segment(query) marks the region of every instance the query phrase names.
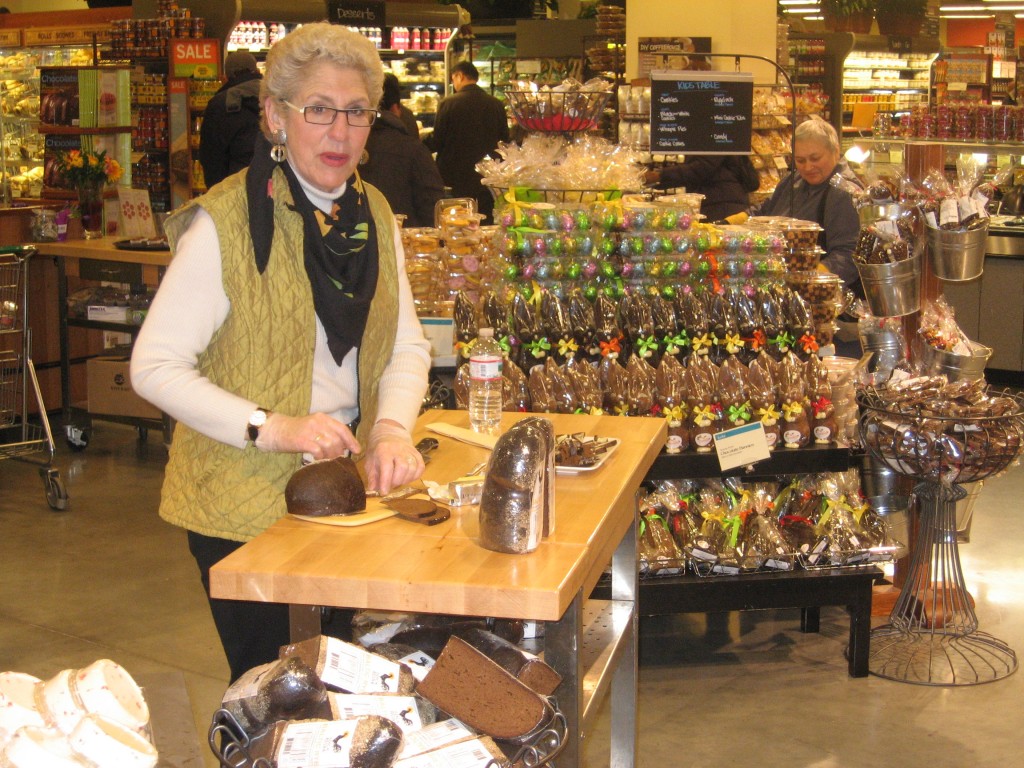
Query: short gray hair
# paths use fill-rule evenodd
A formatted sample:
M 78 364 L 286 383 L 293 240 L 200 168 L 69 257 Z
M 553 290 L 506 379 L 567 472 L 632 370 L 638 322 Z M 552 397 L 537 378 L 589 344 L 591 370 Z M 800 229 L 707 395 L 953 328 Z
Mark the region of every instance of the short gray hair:
M 271 47 L 266 57 L 266 67 L 260 90 L 261 105 L 268 97 L 280 101 L 292 99 L 311 66 L 328 62 L 340 68 L 355 70 L 363 79 L 371 105 L 376 106 L 382 98 L 384 73 L 380 58 L 373 43 L 366 37 L 342 26 L 324 22 L 317 22 L 303 25 L 282 38 Z M 268 139 L 272 138 L 264 115 L 261 121 L 263 131 Z
M 793 141 L 810 141 L 819 143 L 838 155 L 841 154 L 840 142 L 836 130 L 830 123 L 815 115 L 800 123 L 796 128 Z

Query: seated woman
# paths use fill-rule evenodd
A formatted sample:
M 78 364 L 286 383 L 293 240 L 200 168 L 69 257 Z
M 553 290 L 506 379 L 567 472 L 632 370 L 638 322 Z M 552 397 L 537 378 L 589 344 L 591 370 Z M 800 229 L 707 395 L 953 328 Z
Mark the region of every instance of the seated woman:
M 663 190 L 684 187 L 687 192 L 702 194 L 704 198 L 701 207 L 701 212 L 707 221 L 719 221 L 746 210 L 750 207 L 749 194 L 759 187 L 759 178 L 749 158 L 744 156 L 698 155 L 687 159 L 683 164 L 674 164 L 648 171 L 645 182 Z
M 826 252 L 821 262 L 832 272 L 840 276 L 846 286 L 855 287 L 859 282 L 859 276 L 852 258 L 860 227 L 858 214 L 851 197 L 846 191 L 833 187 L 829 182 L 836 173 L 857 181 L 842 161 L 838 136 L 833 126 L 819 117 L 813 117 L 797 125 L 794 137 L 794 160 L 795 170 L 780 182 L 771 197 L 751 213 L 758 215 L 789 216 L 818 223 L 824 229 L 819 238 L 819 244 Z

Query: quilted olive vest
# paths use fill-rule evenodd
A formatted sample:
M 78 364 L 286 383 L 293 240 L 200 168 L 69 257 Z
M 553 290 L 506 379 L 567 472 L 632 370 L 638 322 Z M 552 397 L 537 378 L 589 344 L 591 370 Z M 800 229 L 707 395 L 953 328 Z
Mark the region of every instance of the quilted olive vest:
M 273 178 L 275 232 L 268 266 L 261 276 L 256 268 L 248 225 L 244 173 L 233 175 L 205 195 L 188 204 L 166 220 L 166 231 L 173 246 L 200 206 L 210 214 L 216 224 L 221 249 L 223 286 L 232 308 L 198 361 L 198 370 L 213 383 L 276 412 L 297 415 L 309 413 L 315 340 L 315 316 L 312 294 L 303 263 L 303 226 L 301 216 L 289 207 L 293 200 L 284 173 L 277 169 Z M 162 492 L 160 516 L 169 522 L 200 534 L 244 542 L 256 536 L 285 514 L 284 487 L 301 462 L 300 454 L 264 453 L 251 446 L 241 450 L 206 437 L 181 423 L 176 426 Z M 390 208 L 378 190 L 366 185 L 371 212 L 378 225 L 379 277 L 358 356 L 360 424 L 357 435 L 363 445 L 376 418 L 378 383 L 394 348 L 398 316 L 397 270 Z

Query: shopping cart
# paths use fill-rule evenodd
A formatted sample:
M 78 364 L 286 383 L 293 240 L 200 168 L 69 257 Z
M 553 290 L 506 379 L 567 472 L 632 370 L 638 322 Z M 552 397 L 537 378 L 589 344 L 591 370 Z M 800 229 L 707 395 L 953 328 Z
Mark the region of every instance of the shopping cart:
M 36 250 L 30 246 L 0 246 L 0 460 L 9 458 L 39 464 L 48 503 L 53 510 L 66 510 L 69 497 L 57 469 L 51 466 L 55 451 L 53 437 L 31 355 L 31 330 L 28 325 L 27 303 L 28 299 L 29 263 Z M 28 409 L 30 388 L 39 412 L 38 425 L 29 419 Z

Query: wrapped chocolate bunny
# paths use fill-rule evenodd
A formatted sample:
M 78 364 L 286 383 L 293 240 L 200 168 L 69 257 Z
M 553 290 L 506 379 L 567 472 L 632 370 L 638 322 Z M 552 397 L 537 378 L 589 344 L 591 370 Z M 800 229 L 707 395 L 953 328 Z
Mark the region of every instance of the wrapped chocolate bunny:
M 456 348 L 460 359 L 468 361 L 472 346 L 478 335 L 479 328 L 476 316 L 475 307 L 473 302 L 464 291 L 459 291 L 455 297 L 453 313 L 455 330 Z
M 667 420 L 667 429 L 668 433 L 665 448 L 667 454 L 678 454 L 689 448 L 689 426 L 686 419 L 686 403 L 684 395 L 684 369 L 674 356 L 664 355 L 656 372 L 656 392 L 657 402 L 662 414 Z
M 531 402 L 531 410 L 535 413 L 553 413 L 558 412 L 558 404 L 551 383 L 546 374 L 545 365 L 537 364 L 531 368 L 528 377 L 528 390 Z
M 567 310 L 570 335 L 578 350 L 576 357 L 581 358 L 585 357 L 591 360 L 598 360 L 599 354 L 596 350 L 594 315 L 594 309 L 578 289 L 573 289 L 567 298 Z
M 757 484 L 751 491 L 750 513 L 745 518 L 743 535 L 744 551 L 749 556 L 759 555 L 760 561 L 765 569 L 786 571 L 793 569 L 795 561 L 794 552 L 784 537 L 779 526 L 774 508 L 774 495 L 766 484 Z
M 834 442 L 836 435 L 836 426 L 835 409 L 832 397 L 832 387 L 828 375 L 828 371 L 817 356 L 812 356 L 806 364 L 806 373 L 810 403 L 811 425 L 811 432 L 814 444 L 819 445 L 828 445 Z
M 579 410 L 586 413 L 598 414 L 602 412 L 603 398 L 599 374 L 596 366 L 574 357 L 569 359 L 562 368 L 563 374 L 572 384 L 575 394 Z
M 655 403 L 656 372 L 643 357 L 633 356 L 628 362 L 626 368 L 627 392 L 627 400 L 630 416 L 645 416 L 650 415 Z
M 655 332 L 653 315 L 649 304 L 641 294 L 627 295 L 621 303 L 621 310 L 622 328 L 629 346 L 631 354 L 640 357 L 652 365 L 656 364 L 659 358 L 659 339 Z
M 689 425 L 691 440 L 698 453 L 711 452 L 713 448 L 713 435 L 719 431 L 722 409 L 716 398 L 717 374 L 709 374 L 704 366 L 696 364 L 692 361 L 684 369 L 684 390 L 686 394 L 690 423 Z
M 685 558 L 670 530 L 668 510 L 658 505 L 650 503 L 658 497 L 649 497 L 641 501 L 640 518 L 638 532 L 638 556 L 641 576 L 664 576 L 678 574 L 685 570 Z
M 791 351 L 784 357 L 779 366 L 778 386 L 781 394 L 782 430 L 783 446 L 787 448 L 797 448 L 806 446 L 810 440 L 810 424 L 803 365 Z
M 721 405 L 723 418 L 720 423 L 721 430 L 742 426 L 752 421 L 753 416 L 751 403 L 749 399 L 748 369 L 736 356 L 729 356 L 719 367 L 717 385 L 718 401 Z
M 762 353 L 748 365 L 747 383 L 752 417 L 760 421 L 764 430 L 769 450 L 773 450 L 780 445 L 781 428 L 780 423 L 782 416 L 778 406 L 776 390 L 773 374 L 774 364 L 770 357 Z
M 543 365 L 545 377 L 549 384 L 551 393 L 555 406 L 555 412 L 566 414 L 577 412 L 578 403 L 572 381 L 556 363 L 552 357 L 548 357 Z
M 610 356 L 602 358 L 598 366 L 598 372 L 602 386 L 603 400 L 603 409 L 609 414 L 623 416 L 629 413 L 628 396 L 628 383 L 626 370 L 616 358 Z
M 593 305 L 595 335 L 594 340 L 597 346 L 591 349 L 592 356 L 619 358 L 621 354 L 622 334 L 618 323 L 616 305 L 603 294 L 599 294 Z
M 550 345 L 541 328 L 533 304 L 518 292 L 513 298 L 512 305 L 512 332 L 519 346 L 517 350 L 512 351 L 518 355 L 513 360 L 518 363 L 523 370 L 530 370 L 531 366 L 544 360 Z
M 509 412 L 530 412 L 532 408 L 527 377 L 519 366 L 509 361 L 506 356 L 502 369 L 503 383 L 502 381 L 503 410 Z
M 553 357 L 558 364 L 575 357 L 579 350 L 578 344 L 571 334 L 567 310 L 562 300 L 550 292 L 545 291 L 541 299 L 540 322 L 543 333 L 551 346 L 548 358 Z

